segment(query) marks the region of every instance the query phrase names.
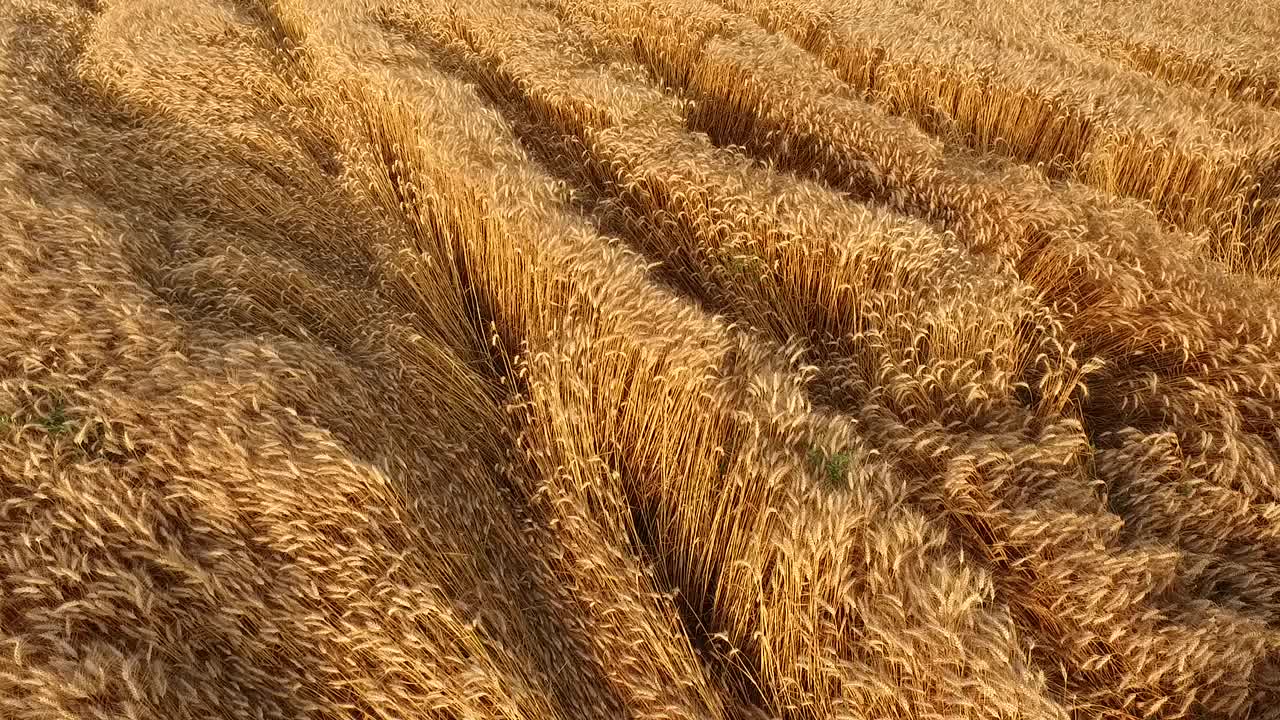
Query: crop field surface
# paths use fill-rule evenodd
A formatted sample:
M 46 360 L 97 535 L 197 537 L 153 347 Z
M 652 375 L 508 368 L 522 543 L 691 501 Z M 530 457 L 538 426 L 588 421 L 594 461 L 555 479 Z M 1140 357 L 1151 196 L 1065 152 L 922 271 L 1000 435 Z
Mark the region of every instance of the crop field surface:
M 0 0 L 0 719 L 319 720 L 1211 719 L 1280 720 L 1280 4 L 1185 0 Z

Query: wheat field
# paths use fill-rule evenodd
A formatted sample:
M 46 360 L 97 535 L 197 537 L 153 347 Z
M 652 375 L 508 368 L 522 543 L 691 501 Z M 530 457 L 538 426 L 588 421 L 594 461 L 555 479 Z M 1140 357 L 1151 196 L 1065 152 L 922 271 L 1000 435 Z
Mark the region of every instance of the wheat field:
M 1070 0 L 0 0 L 0 717 L 134 719 L 755 720 L 1280 718 L 1280 45 L 1280 7 L 1270 1 Z

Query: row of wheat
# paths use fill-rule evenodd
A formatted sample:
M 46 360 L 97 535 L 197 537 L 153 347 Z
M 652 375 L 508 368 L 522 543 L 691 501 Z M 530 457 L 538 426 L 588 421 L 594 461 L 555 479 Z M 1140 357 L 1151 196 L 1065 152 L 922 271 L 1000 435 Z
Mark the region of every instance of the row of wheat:
M 602 172 L 625 173 L 636 164 L 636 153 L 640 154 L 639 162 L 650 165 L 636 169 L 634 178 L 629 175 L 618 176 L 612 179 L 615 186 L 625 189 L 622 199 L 638 213 L 659 214 L 635 235 L 652 239 L 663 237 L 663 228 L 678 227 L 682 219 L 686 226 L 684 232 L 701 226 L 708 229 L 690 242 L 677 234 L 673 239 L 677 247 L 714 249 L 735 225 L 747 228 L 743 234 L 751 234 L 750 213 L 745 209 L 760 206 L 750 201 L 751 194 L 740 189 L 742 181 L 729 182 L 726 174 L 706 176 L 693 181 L 682 181 L 681 176 L 693 172 L 693 168 L 714 168 L 716 163 L 706 158 L 696 163 L 671 163 L 652 165 L 660 158 L 672 157 L 687 158 L 701 158 L 707 154 L 693 152 L 686 144 L 675 154 L 651 132 L 637 136 L 635 140 L 615 150 L 617 136 L 626 122 L 625 108 L 644 108 L 648 117 L 641 121 L 652 125 L 652 111 L 656 99 L 643 97 L 632 99 L 617 96 L 616 89 L 620 80 L 616 75 L 609 78 L 615 90 L 615 96 L 595 102 L 591 101 L 593 88 L 597 90 L 610 86 L 607 81 L 566 87 L 561 84 L 550 86 L 545 85 L 551 78 L 582 77 L 583 72 L 558 71 L 555 57 L 572 57 L 563 41 L 551 43 L 556 52 L 539 54 L 527 39 L 535 36 L 536 27 L 514 30 L 515 37 L 505 40 L 520 49 L 503 51 L 501 45 L 497 46 L 491 56 L 494 60 L 505 59 L 506 64 L 528 61 L 522 74 L 513 80 L 520 86 L 520 92 L 529 97 L 528 104 L 535 113 L 540 105 L 548 112 L 547 122 L 555 124 L 570 120 L 569 133 L 575 125 L 578 132 L 590 136 L 591 119 L 605 118 L 607 130 L 598 140 L 583 136 L 590 145 L 588 162 L 597 157 L 601 163 Z M 758 290 L 742 304 L 747 306 L 774 303 L 780 312 L 762 324 L 767 327 L 787 324 L 785 313 L 796 313 L 821 303 L 822 296 L 797 296 L 795 289 L 780 288 L 772 282 L 763 294 Z M 888 396 L 908 392 L 909 384 L 893 383 L 894 379 L 907 377 L 910 371 L 904 372 L 898 364 L 896 373 L 879 376 L 869 385 Z M 896 315 L 880 316 L 873 305 L 868 304 L 860 308 L 862 315 L 871 326 L 882 323 L 886 326 L 902 323 L 910 334 L 912 326 L 909 316 Z M 874 366 L 875 361 L 864 355 L 843 368 L 849 372 L 839 375 L 845 382 L 854 379 L 860 368 L 864 373 L 869 365 Z M 494 26 L 481 32 L 468 32 L 463 28 L 461 34 L 468 37 L 473 45 L 476 37 L 503 38 L 504 34 Z M 779 256 L 761 242 L 752 246 L 757 252 L 761 250 L 766 269 L 772 260 L 775 264 Z M 644 181 L 650 183 L 658 182 L 663 185 L 658 192 L 650 191 L 638 199 L 634 197 L 637 187 L 643 188 Z M 691 198 L 692 205 L 680 205 L 674 209 L 663 212 L 660 206 L 672 199 L 678 199 Z M 784 332 L 791 334 L 803 334 L 805 329 L 814 328 L 815 324 L 788 326 Z M 927 416 L 931 405 L 911 403 L 910 407 L 914 412 Z M 961 375 L 971 381 L 963 388 L 971 393 L 982 387 L 980 379 L 976 384 L 969 376 Z M 499 71 L 486 84 L 500 84 L 514 81 L 509 77 L 505 82 Z M 701 208 L 705 208 L 713 214 L 704 222 L 695 222 Z M 583 116 L 577 110 L 582 107 L 608 108 Z M 796 238 L 820 236 L 821 232 L 810 230 L 806 233 L 797 233 Z M 932 279 L 947 288 L 945 274 L 937 273 Z M 857 346 L 862 338 L 860 333 L 850 333 L 847 337 Z M 725 188 L 726 194 L 719 196 L 713 191 L 708 197 L 706 188 Z M 762 282 L 770 282 L 767 274 L 757 272 L 752 274 L 753 282 L 760 276 Z M 555 107 L 555 99 L 570 98 L 572 104 Z M 938 378 L 926 376 L 925 385 L 938 383 Z M 742 197 L 747 201 L 737 205 L 735 212 L 734 197 Z M 749 283 L 739 283 L 739 289 L 750 291 Z M 900 348 L 904 345 L 899 340 L 886 346 Z M 887 239 L 879 239 L 879 247 L 889 247 Z M 756 230 L 755 235 L 762 238 L 767 237 L 769 233 Z M 971 414 L 971 418 L 988 416 L 979 411 Z M 954 406 L 955 401 L 953 397 L 941 405 Z M 760 310 L 753 310 L 748 317 L 759 317 Z M 777 221 L 765 224 L 769 227 L 778 227 Z M 928 466 L 927 470 L 936 472 L 938 467 Z M 787 203 L 783 192 L 781 205 Z M 739 171 L 739 177 L 751 174 Z M 749 244 L 738 243 L 739 249 Z M 854 394 L 860 401 L 863 394 Z M 671 72 L 681 72 L 679 66 Z M 697 192 L 695 188 L 704 188 L 702 192 Z M 891 317 L 893 322 L 883 322 Z M 511 21 L 504 18 L 504 25 Z M 655 31 L 654 36 L 663 36 Z M 946 422 L 945 416 L 939 419 Z
M 1266 3 L 1244 3 L 1228 6 L 1177 0 L 1161 0 L 1142 4 L 1099 4 L 1084 2 L 1064 2 L 1036 7 L 1033 26 L 1054 30 L 1063 37 L 1169 83 L 1189 85 L 1217 95 L 1273 108 L 1280 107 L 1280 55 L 1272 39 L 1280 27 L 1280 15 Z
M 1280 207 L 1274 194 L 1280 133 L 1275 114 L 1257 106 L 1165 84 L 1114 64 L 1044 28 L 1053 27 L 1034 10 L 1017 3 L 997 3 L 978 12 L 969 2 L 931 3 L 926 11 L 912 3 L 835 4 L 820 0 L 732 0 L 725 5 L 749 14 L 769 29 L 785 33 L 867 97 L 939 134 L 954 134 L 976 149 L 1001 153 L 1079 179 L 1105 191 L 1149 201 L 1166 219 L 1193 231 L 1209 234 L 1212 255 L 1243 271 L 1274 275 L 1280 239 Z
M 1123 200 L 958 146 L 857 97 L 803 48 L 720 6 L 697 2 L 440 2 L 429 0 L 61 3 L 6 1 L 0 59 L 9 109 L 1 113 L 0 322 L 0 707 L 6 717 L 654 717 L 1264 717 L 1279 705 L 1280 362 L 1275 287 L 1197 258 L 1198 242 Z

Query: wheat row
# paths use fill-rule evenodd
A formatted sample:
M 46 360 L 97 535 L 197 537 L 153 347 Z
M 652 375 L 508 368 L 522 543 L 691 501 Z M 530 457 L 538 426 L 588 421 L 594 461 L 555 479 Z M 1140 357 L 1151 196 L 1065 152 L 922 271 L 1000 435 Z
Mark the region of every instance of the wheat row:
M 1258 253 L 1243 262 L 1123 198 L 998 157 L 883 100 L 860 98 L 817 47 L 763 30 L 793 32 L 798 4 L 616 3 L 393 0 L 96 3 L 90 6 L 15 0 L 3 3 L 0 193 L 0 713 L 7 717 L 484 718 L 1266 717 L 1280 706 L 1280 555 L 1278 299 Z

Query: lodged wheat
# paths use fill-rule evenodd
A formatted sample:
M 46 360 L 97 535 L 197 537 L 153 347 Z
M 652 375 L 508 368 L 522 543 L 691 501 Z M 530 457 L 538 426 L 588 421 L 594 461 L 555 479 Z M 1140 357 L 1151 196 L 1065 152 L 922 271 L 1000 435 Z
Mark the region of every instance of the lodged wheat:
M 1280 709 L 1280 299 L 1275 283 L 1272 58 L 1260 40 L 1278 23 L 1264 8 L 1240 18 L 1171 1 L 1184 17 L 1140 28 L 1148 9 L 1065 1 L 1042 14 L 1009 2 L 885 3 L 518 0 L 0 1 L 0 668 L 0 716 L 36 718 L 1270 718 Z M 1222 31 L 1215 46 L 1189 36 L 1194 18 Z

